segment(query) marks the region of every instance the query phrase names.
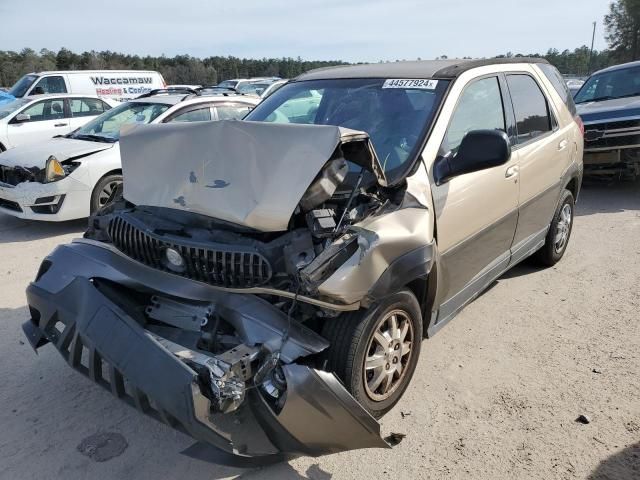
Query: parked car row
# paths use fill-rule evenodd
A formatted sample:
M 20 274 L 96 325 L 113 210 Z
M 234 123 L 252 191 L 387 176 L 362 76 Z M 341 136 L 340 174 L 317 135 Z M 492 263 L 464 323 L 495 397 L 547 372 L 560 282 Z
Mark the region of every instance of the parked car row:
M 0 210 L 20 218 L 54 221 L 61 221 L 87 217 L 106 204 L 117 186 L 122 183 L 122 171 L 119 144 L 120 130 L 129 124 L 178 123 L 242 118 L 261 100 L 256 97 L 226 93 L 194 94 L 161 88 L 113 108 L 102 99 L 85 97 L 39 96 L 20 99 L 3 106 L 7 109 L 17 103 L 26 103 L 7 116 L 9 122 L 3 123 L 0 106 L 0 129 L 6 124 L 8 141 L 19 143 L 30 135 L 49 136 L 48 140 L 44 139 L 0 153 Z M 84 125 L 75 129 L 73 112 L 94 113 L 85 109 L 98 104 L 104 113 L 97 116 L 79 117 Z M 46 130 L 53 122 L 53 128 L 64 128 L 66 134 L 51 138 L 51 131 Z M 36 130 L 42 124 L 40 133 Z
M 505 271 L 531 255 L 545 267 L 559 262 L 568 248 L 582 176 L 583 128 L 567 85 L 556 69 L 541 59 L 513 58 L 488 60 L 446 60 L 343 66 L 308 72 L 282 86 L 265 99 L 238 93 L 243 83 L 211 89 L 155 91 L 107 111 L 73 133 L 26 149 L 16 148 L 0 154 L 4 177 L 0 195 L 14 214 L 42 218 L 70 218 L 92 214 L 84 237 L 57 248 L 45 259 L 27 291 L 30 317 L 22 327 L 34 350 L 51 343 L 74 368 L 142 412 L 192 436 L 198 442 L 185 453 L 209 461 L 250 466 L 277 462 L 300 455 L 319 455 L 360 448 L 390 448 L 377 421 L 399 401 L 415 372 L 423 339 L 435 334 Z M 223 120 L 250 110 L 244 121 Z

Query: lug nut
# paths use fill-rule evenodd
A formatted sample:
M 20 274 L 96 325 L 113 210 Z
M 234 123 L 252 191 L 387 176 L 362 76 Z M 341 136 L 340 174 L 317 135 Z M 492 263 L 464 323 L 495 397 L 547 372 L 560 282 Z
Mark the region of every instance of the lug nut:
M 395 364 L 398 362 L 397 356 L 396 358 L 393 358 L 392 362 Z
M 397 343 L 394 348 L 394 350 L 398 350 L 400 347 L 399 343 L 398 345 Z
M 390 369 L 390 365 L 388 362 L 385 367 L 386 370 L 389 370 Z

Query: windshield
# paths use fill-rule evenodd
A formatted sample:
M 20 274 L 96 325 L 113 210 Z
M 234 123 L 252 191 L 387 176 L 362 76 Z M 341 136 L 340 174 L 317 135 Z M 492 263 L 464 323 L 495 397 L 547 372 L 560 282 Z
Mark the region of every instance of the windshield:
M 26 99 L 17 99 L 5 104 L 0 106 L 0 120 L 6 117 L 31 101 L 32 100 Z
M 218 84 L 217 86 L 223 88 L 235 88 L 238 83 L 238 81 L 232 80 L 227 80 Z
M 103 141 L 114 142 L 119 140 L 120 133 L 120 129 L 123 125 L 130 124 L 146 124 L 151 122 L 156 118 L 167 110 L 170 106 L 166 104 L 154 103 L 130 102 L 116 107 L 102 114 L 68 136 L 72 138 L 96 141 Z
M 27 91 L 34 82 L 35 80 L 39 78 L 38 75 L 28 74 L 30 75 L 25 75 L 13 85 L 13 87 L 7 92 L 15 97 L 23 97 Z
M 575 96 L 575 103 L 580 103 L 636 96 L 640 96 L 640 67 L 632 67 L 599 74 L 590 77 Z
M 327 80 L 292 82 L 284 86 L 271 95 L 249 113 L 245 120 L 303 124 L 334 125 L 367 132 L 389 180 L 394 182 L 416 155 L 446 89 L 448 81 L 366 79 L 333 79 Z

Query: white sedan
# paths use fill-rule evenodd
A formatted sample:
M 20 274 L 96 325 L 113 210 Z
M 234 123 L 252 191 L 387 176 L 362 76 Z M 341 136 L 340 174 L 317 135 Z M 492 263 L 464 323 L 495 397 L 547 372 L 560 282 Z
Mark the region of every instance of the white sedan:
M 49 139 L 57 135 L 65 135 L 78 128 L 99 115 L 120 103 L 107 99 L 102 99 L 96 96 L 87 95 L 55 94 L 53 95 L 38 95 L 19 98 L 7 103 L 0 105 L 0 152 L 4 151 L 17 146 Z
M 70 134 L 30 145 L 14 148 L 0 154 L 0 211 L 20 218 L 49 221 L 63 221 L 86 217 L 107 204 L 118 185 L 122 182 L 122 175 L 119 144 L 119 133 L 122 126 L 128 124 L 205 121 L 243 118 L 260 100 L 254 97 L 225 93 L 211 95 L 177 94 L 171 91 L 163 90 L 153 92 L 111 109 Z M 150 158 L 150 182 L 153 182 L 153 164 Z

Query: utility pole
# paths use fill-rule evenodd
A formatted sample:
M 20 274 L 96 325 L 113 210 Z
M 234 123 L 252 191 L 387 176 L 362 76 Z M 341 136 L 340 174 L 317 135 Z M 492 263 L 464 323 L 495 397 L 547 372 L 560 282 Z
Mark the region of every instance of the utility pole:
M 591 47 L 590 51 L 588 68 L 587 75 L 591 74 L 592 65 L 592 61 L 594 46 L 595 35 L 596 27 L 596 21 L 594 21 L 593 24 L 593 29 Z

